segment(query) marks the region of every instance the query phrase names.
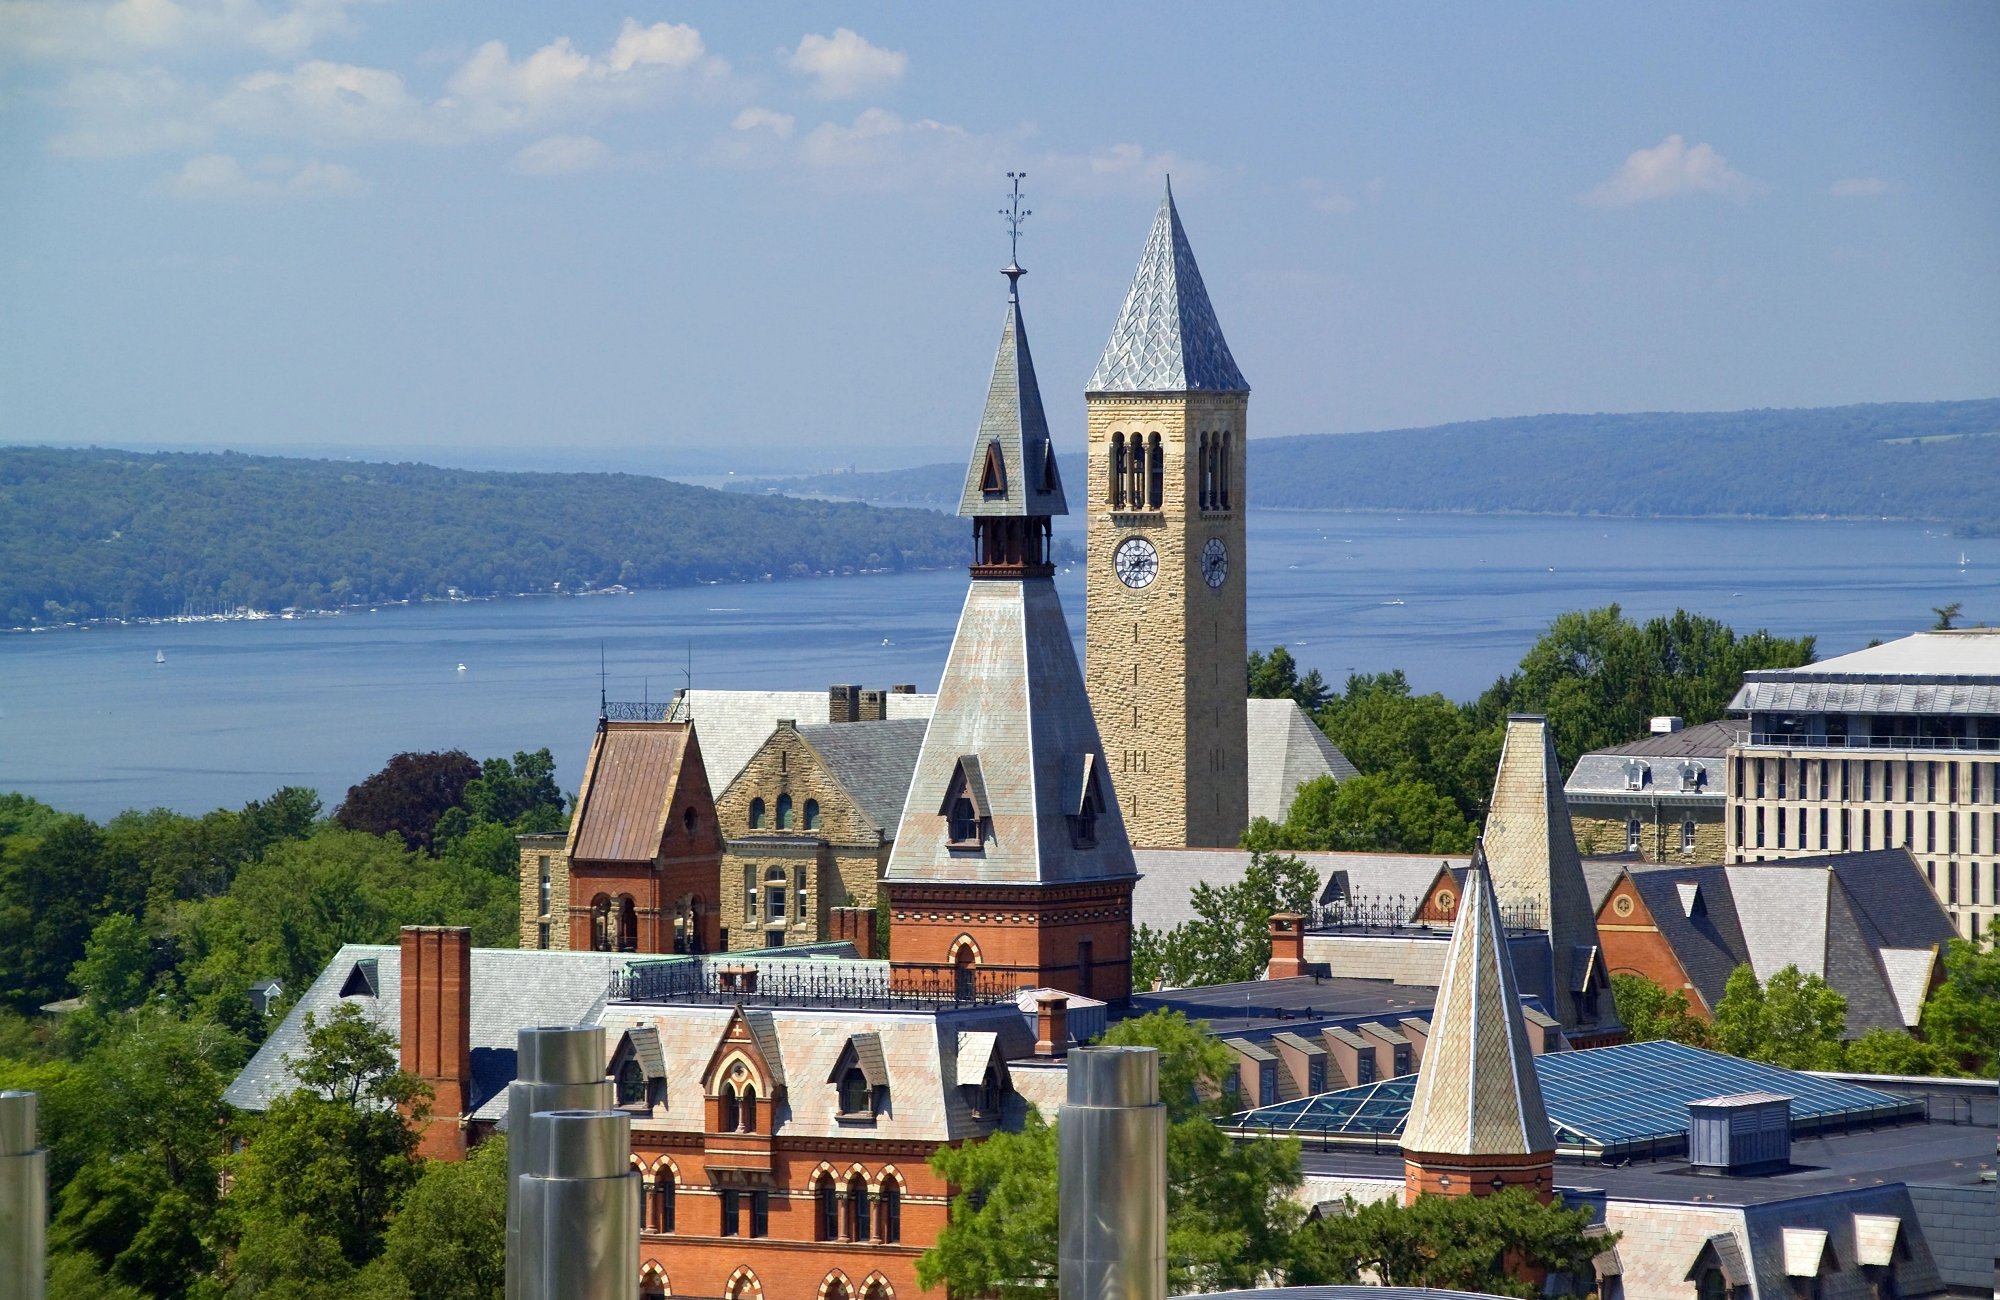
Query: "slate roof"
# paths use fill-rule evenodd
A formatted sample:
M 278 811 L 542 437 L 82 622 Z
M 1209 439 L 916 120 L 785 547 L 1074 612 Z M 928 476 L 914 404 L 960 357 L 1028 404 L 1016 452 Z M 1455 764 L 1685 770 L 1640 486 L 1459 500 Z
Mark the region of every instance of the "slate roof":
M 956 1084 L 961 1043 L 976 1052 L 995 1043 L 1006 1061 L 1033 1056 L 1033 1036 L 1014 1007 L 1005 1004 L 980 1010 L 931 1014 L 880 1010 L 825 1010 L 802 1007 L 753 1008 L 745 1011 L 767 1065 L 781 1063 L 787 1086 L 775 1120 L 785 1134 L 796 1137 L 851 1137 L 863 1130 L 873 1140 L 943 1142 L 991 1133 L 993 1123 L 975 1117 Z M 667 1066 L 662 1099 L 649 1117 L 634 1119 L 634 1131 L 701 1132 L 704 1126 L 702 1075 L 735 1010 L 731 1007 L 619 1002 L 608 1004 L 597 1018 L 613 1041 L 630 1026 L 652 1026 L 659 1033 Z M 870 1033 L 876 1040 L 869 1067 L 882 1070 L 888 1092 L 874 1123 L 861 1130 L 840 1120 L 834 1069 L 851 1042 Z M 1003 1122 L 1017 1127 L 1024 1105 L 1017 1100 Z
M 1840 712 L 1919 715 L 1989 715 L 2000 713 L 2000 629 L 1962 629 L 1925 632 L 1798 668 L 1750 671 L 1730 705 L 1732 712 Z
M 1402 1139 L 1404 1151 L 1434 1155 L 1496 1155 L 1553 1152 L 1556 1145 L 1519 1010 L 1520 1002 L 1497 903 L 1481 851 L 1477 849 L 1466 875 L 1464 897 L 1457 914 Z
M 799 735 L 820 757 L 825 767 L 887 839 L 893 840 L 929 722 L 927 716 L 884 720 L 798 726 Z
M 1249 387 L 1232 356 L 1216 317 L 1177 211 L 1169 183 L 1117 323 L 1085 390 L 1090 393 L 1189 392 L 1248 393 Z
M 1726 798 L 1725 761 L 1729 747 L 1746 741 L 1750 729 L 1745 721 L 1732 719 L 1702 724 L 1675 733 L 1650 736 L 1634 741 L 1589 752 L 1579 758 L 1564 787 L 1567 798 L 1603 796 L 1592 803 L 1633 797 L 1695 800 L 1704 803 L 1718 803 Z M 1683 790 L 1682 765 L 1693 764 L 1700 780 L 1695 790 Z M 1630 789 L 1627 770 L 1634 762 L 1640 764 L 1641 789 Z
M 2000 627 L 1920 632 L 1897 640 L 1817 662 L 1797 669 L 1759 670 L 1754 678 L 1851 673 L 1879 676 L 1982 676 L 2000 683 Z
M 497 1119 L 505 1109 L 506 1085 L 514 1080 L 517 1031 L 524 1026 L 588 1023 L 605 996 L 612 977 L 629 955 L 612 953 L 474 948 L 471 953 L 471 1006 L 472 1086 L 466 1101 L 476 1119 Z M 360 1006 L 372 1021 L 401 1041 L 400 946 L 347 944 L 342 947 L 223 1093 L 227 1104 L 249 1111 L 264 1111 L 273 1099 L 298 1087 L 285 1058 L 305 1053 L 304 1015 L 311 1011 L 322 1023 L 344 1000 Z M 357 963 L 370 960 L 374 963 L 375 995 L 342 998 L 339 992 Z
M 1251 698 L 1246 700 L 1246 721 L 1248 733 L 1248 815 L 1280 822 L 1287 816 L 1300 784 L 1329 775 L 1339 783 L 1359 774 L 1355 768 L 1302 709 L 1290 698 L 1271 699 Z
M 1748 723 L 1740 719 L 1724 719 L 1682 728 L 1676 732 L 1648 735 L 1636 740 L 1606 747 L 1590 752 L 1594 754 L 1633 755 L 1658 758 L 1696 757 L 1721 759 L 1732 744 L 1738 743 L 1749 734 Z
M 1872 1028 L 1908 1028 L 1915 1024 L 1945 943 L 1954 935 L 1953 926 L 1921 872 L 1904 849 L 1713 866 L 1628 865 L 1635 890 L 1710 1009 L 1720 1000 L 1730 972 L 1746 961 L 1762 980 L 1789 964 L 1822 977 L 1848 999 L 1848 1034 L 1856 1037 Z M 1699 899 L 1695 916 L 1688 916 L 1688 895 Z
M 971 582 L 884 878 L 1027 885 L 1130 877 L 1135 873 L 1132 852 L 1116 798 L 1105 788 L 1093 847 L 1077 847 L 1063 808 L 1062 783 L 1072 757 L 1093 754 L 1098 771 L 1106 771 L 1103 749 L 1068 628 L 1052 578 L 976 579 Z M 976 756 L 987 798 L 983 812 L 990 825 L 979 850 L 949 849 L 942 803 L 964 756 Z
M 1006 319 L 958 511 L 961 517 L 1052 516 L 1068 513 L 1039 391 L 1017 293 L 1010 293 Z M 986 490 L 992 467 L 997 466 L 998 491 Z
M 790 719 L 801 725 L 829 723 L 829 697 L 826 691 L 765 691 L 699 689 L 678 691 L 668 717 L 678 722 L 693 716 L 712 790 L 725 791 L 771 735 L 780 719 Z M 884 697 L 887 716 L 891 719 L 929 717 L 936 695 L 888 692 Z
M 699 745 L 686 723 L 638 722 L 602 722 L 595 736 L 580 790 L 580 802 L 569 833 L 568 854 L 573 861 L 649 862 L 658 856 L 686 757 L 692 753 L 699 762 Z
M 1612 997 L 1599 997 L 1595 1024 L 1577 1024 L 1576 999 L 1569 995 L 1581 985 L 1577 957 L 1599 946 L 1594 913 L 1577 850 L 1571 818 L 1545 717 L 1513 714 L 1505 724 L 1503 747 L 1483 836 L 1484 850 L 1492 868 L 1492 884 L 1501 904 L 1506 908 L 1532 907 L 1549 934 L 1553 988 L 1534 990 L 1568 1030 L 1602 1031 L 1618 1026 Z

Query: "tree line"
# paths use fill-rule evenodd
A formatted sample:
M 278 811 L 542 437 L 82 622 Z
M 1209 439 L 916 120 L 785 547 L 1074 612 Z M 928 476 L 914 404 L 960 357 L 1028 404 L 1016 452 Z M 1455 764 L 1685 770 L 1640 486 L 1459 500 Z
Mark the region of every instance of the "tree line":
M 309 1027 L 307 1053 L 293 1064 L 302 1087 L 258 1118 L 231 1113 L 221 1093 L 277 1020 L 344 943 L 393 943 L 402 924 L 467 924 L 479 946 L 513 946 L 518 932 L 517 833 L 561 829 L 567 814 L 549 750 L 478 761 L 461 752 L 402 754 L 352 788 L 329 817 L 313 791 L 290 786 L 245 806 L 192 818 L 163 810 L 126 812 L 101 825 L 16 794 L 0 796 L 0 1087 L 39 1091 L 51 1189 L 51 1296 L 119 1299 L 267 1294 L 301 1298 L 488 1297 L 503 1247 L 494 1197 L 504 1195 L 504 1150 L 453 1166 L 423 1164 L 397 1108 L 422 1110 L 424 1085 L 400 1072 L 396 1040 L 352 1012 Z M 249 992 L 272 981 L 281 989 L 261 1012 Z
M 488 473 L 431 467 L 222 454 L 145 454 L 99 449 L 0 448 L 0 627 L 176 615 L 187 605 L 318 610 L 462 594 L 480 596 L 624 586 L 657 587 L 826 573 L 937 567 L 965 562 L 966 545 L 959 522 L 932 512 L 741 495 L 630 474 Z

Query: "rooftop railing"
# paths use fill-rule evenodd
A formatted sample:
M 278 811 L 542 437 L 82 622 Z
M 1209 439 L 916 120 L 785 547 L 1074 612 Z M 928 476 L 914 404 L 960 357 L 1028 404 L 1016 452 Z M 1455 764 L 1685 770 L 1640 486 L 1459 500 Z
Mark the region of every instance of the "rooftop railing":
M 936 1011 L 1012 1004 L 1023 979 L 1014 973 L 940 966 L 892 966 L 885 962 L 786 960 L 733 960 L 724 953 L 701 959 L 633 962 L 613 978 L 609 994 L 611 1000 L 726 1005 Z
M 608 701 L 603 704 L 603 716 L 610 721 L 643 722 L 658 722 L 667 721 L 672 702 L 654 702 Z
M 1313 909 L 1306 927 L 1311 932 L 1369 932 L 1400 931 L 1431 932 L 1441 936 L 1449 934 L 1451 922 L 1419 920 L 1418 915 L 1427 900 L 1422 895 L 1371 894 L 1345 896 L 1323 902 Z M 1531 904 L 1517 904 L 1500 907 L 1503 927 L 1512 933 L 1544 930 L 1539 908 Z
M 1764 748 L 1955 751 L 1973 753 L 2000 753 L 2000 737 L 1897 735 L 1822 735 L 1803 733 L 1752 731 L 1746 741 L 1746 746 Z

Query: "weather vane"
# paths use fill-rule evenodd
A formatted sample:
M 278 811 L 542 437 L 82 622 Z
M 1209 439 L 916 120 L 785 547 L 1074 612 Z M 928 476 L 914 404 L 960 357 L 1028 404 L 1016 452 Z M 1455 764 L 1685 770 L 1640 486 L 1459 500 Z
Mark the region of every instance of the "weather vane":
M 1021 182 L 1026 176 L 1026 172 L 1007 172 L 1007 176 L 1012 183 L 1010 208 L 999 210 L 1010 231 L 1010 263 L 1003 273 L 1009 276 L 1010 284 L 1017 283 L 1018 277 L 1026 272 L 1018 265 L 1018 242 L 1022 225 L 1026 218 L 1032 215 L 1032 211 L 1021 207 Z

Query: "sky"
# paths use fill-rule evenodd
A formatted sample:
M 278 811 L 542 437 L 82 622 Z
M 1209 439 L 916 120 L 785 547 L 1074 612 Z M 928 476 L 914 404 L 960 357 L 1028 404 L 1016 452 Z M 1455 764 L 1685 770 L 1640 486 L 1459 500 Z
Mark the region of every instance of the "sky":
M 1801 406 L 2000 395 L 2000 7 L 1988 3 L 1683 5 L 782 5 L 399 0 L 0 0 L 0 441 L 219 447 L 688 474 L 785 472 L 955 459 L 974 432 L 1004 309 L 1006 171 L 1026 172 L 1023 306 L 1057 440 L 1080 442 L 1084 384 L 1115 318 L 1168 175 L 1233 353 L 1252 384 L 1251 436 L 1354 431 L 1533 413 Z

